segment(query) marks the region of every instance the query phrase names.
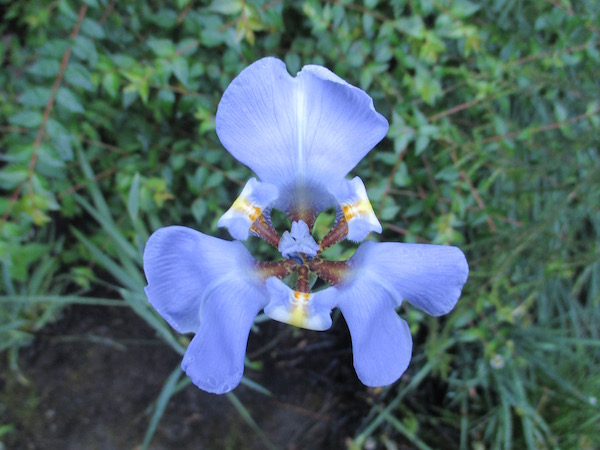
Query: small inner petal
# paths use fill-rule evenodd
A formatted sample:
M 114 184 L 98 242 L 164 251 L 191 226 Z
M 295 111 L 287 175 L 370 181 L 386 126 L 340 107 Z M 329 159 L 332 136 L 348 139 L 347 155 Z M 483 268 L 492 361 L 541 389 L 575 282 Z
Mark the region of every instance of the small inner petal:
M 272 204 L 278 197 L 278 190 L 274 185 L 258 182 L 255 178 L 251 178 L 246 184 L 239 196 L 234 202 L 228 211 L 218 220 L 218 227 L 226 227 L 235 239 L 247 240 L 252 224 L 261 217 L 262 212 Z
M 320 248 L 310 233 L 308 226 L 304 221 L 301 220 L 297 222 L 292 222 L 291 231 L 284 232 L 280 240 L 278 248 L 284 258 L 292 259 L 300 264 L 303 264 L 305 258 L 310 261 L 316 255 Z
M 348 231 L 347 238 L 352 241 L 357 242 L 361 241 L 366 238 L 369 233 L 373 231 L 381 234 L 382 228 L 378 220 L 369 201 L 365 187 L 360 177 L 356 177 L 349 181 L 345 180 L 336 187 L 334 194 L 340 206 L 341 211 L 348 224 Z
M 280 280 L 274 277 L 268 279 L 266 283 L 267 289 L 269 293 L 270 301 L 264 310 L 266 315 L 272 319 L 278 321 L 302 328 L 319 331 L 327 330 L 332 324 L 330 315 L 332 307 L 326 303 L 320 304 L 315 297 L 318 294 L 307 293 L 295 291 L 291 289 Z

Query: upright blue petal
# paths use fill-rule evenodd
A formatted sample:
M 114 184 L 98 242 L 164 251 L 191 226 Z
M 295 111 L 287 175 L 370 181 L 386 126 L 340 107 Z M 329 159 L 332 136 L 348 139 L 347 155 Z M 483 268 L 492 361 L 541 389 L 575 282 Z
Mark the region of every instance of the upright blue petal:
M 287 212 L 293 204 L 300 204 L 318 212 L 332 205 L 333 201 L 327 189 L 329 183 L 343 178 L 387 133 L 388 124 L 385 118 L 375 111 L 372 99 L 363 91 L 349 84 L 325 68 L 318 66 L 305 66 L 295 78 L 289 75 L 282 61 L 270 57 L 259 60 L 245 69 L 234 79 L 225 92 L 219 105 L 216 117 L 216 129 L 221 142 L 234 157 L 254 171 L 262 181 L 276 185 L 281 195 L 274 206 Z
M 416 307 L 434 316 L 439 316 L 447 313 L 453 309 L 461 294 L 461 290 L 468 277 L 468 264 L 462 251 L 456 247 L 423 244 L 384 243 L 364 242 L 349 261 L 349 265 L 356 276 L 386 287 L 395 298 L 395 305 L 399 306 L 403 300 L 407 300 Z
M 199 387 L 210 392 L 220 393 L 227 392 L 238 384 L 243 372 L 245 351 L 250 327 L 255 316 L 269 301 L 264 283 L 255 266 L 255 261 L 243 244 L 214 238 L 185 227 L 172 226 L 160 229 L 151 236 L 145 248 L 143 261 L 148 284 L 145 290 L 150 303 L 173 328 L 182 333 L 197 332 L 185 355 L 182 367 Z

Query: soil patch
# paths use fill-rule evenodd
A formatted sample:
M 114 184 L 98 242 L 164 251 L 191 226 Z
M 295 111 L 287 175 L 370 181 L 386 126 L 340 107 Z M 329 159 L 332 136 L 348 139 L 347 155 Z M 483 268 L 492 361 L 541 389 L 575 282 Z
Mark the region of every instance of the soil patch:
M 128 308 L 74 306 L 66 309 L 61 319 L 38 335 L 35 343 L 21 352 L 19 366 L 27 382 L 3 366 L 1 381 L 0 423 L 13 425 L 14 429 L 0 439 L 11 449 L 139 449 L 147 428 L 153 405 L 167 377 L 180 362 L 180 357 L 158 339 L 153 331 Z M 349 335 L 344 322 L 340 318 L 329 332 L 322 333 L 300 330 L 273 322 L 262 323 L 258 333 L 251 333 L 248 350 L 249 357 L 263 366 L 259 370 L 246 369 L 247 377 L 269 389 L 273 395 L 267 396 L 242 385 L 234 391 L 265 435 L 278 449 L 319 449 L 344 448 L 346 439 L 352 436 L 365 412 L 365 397 L 370 393 L 356 378 L 352 367 Z M 171 400 L 159 425 L 150 448 L 155 450 L 170 449 L 264 449 L 265 442 L 242 418 L 227 397 L 208 394 L 190 384 Z

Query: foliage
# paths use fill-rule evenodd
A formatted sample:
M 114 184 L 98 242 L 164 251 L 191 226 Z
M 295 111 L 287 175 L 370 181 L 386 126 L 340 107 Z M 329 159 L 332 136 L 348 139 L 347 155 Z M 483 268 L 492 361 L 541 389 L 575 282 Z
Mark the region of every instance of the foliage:
M 389 135 L 354 171 L 364 179 L 387 240 L 456 244 L 467 250 L 472 276 L 455 311 L 444 320 L 427 318 L 416 310 L 406 309 L 415 337 L 414 360 L 406 377 L 380 393 L 351 444 L 357 448 L 373 443 L 390 448 L 407 441 L 419 448 L 597 448 L 600 387 L 599 331 L 595 325 L 600 319 L 600 177 L 599 144 L 600 104 L 598 30 L 600 6 L 590 0 L 533 1 L 405 0 L 350 2 L 345 0 L 288 2 L 259 0 L 148 2 L 0 0 L 5 12 L 1 23 L 0 184 L 0 261 L 2 265 L 0 308 L 0 349 L 7 350 L 16 371 L 17 352 L 68 303 L 110 301 L 94 294 L 122 299 L 180 353 L 188 339 L 174 335 L 145 303 L 140 255 L 150 230 L 175 222 L 226 238 L 215 226 L 250 173 L 223 150 L 214 131 L 214 116 L 220 96 L 233 77 L 254 60 L 272 54 L 285 60 L 292 74 L 308 63 L 322 64 L 367 91 L 390 122 Z M 147 444 L 167 401 L 182 382 L 176 370 L 166 383 L 146 439 Z

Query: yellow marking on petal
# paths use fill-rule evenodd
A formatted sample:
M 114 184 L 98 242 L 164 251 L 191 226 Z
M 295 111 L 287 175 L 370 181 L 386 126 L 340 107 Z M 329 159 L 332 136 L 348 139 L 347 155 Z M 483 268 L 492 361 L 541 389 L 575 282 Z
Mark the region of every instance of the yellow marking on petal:
M 311 301 L 313 294 L 305 293 L 296 291 L 292 291 L 289 297 L 289 301 L 291 305 L 291 309 L 286 323 L 303 328 L 308 328 L 309 315 L 307 310 L 307 306 Z
M 376 221 L 375 214 L 371 205 L 368 199 L 361 198 L 356 202 L 351 204 L 347 203 L 342 204 L 342 210 L 345 218 L 349 222 L 355 218 L 360 217 L 365 218 L 370 221 L 372 221 L 374 217 Z
M 262 209 L 256 205 L 252 203 L 244 196 L 240 196 L 235 200 L 233 204 L 229 210 L 237 215 L 241 215 L 247 217 L 250 221 L 252 223 L 258 219 L 262 213 Z

